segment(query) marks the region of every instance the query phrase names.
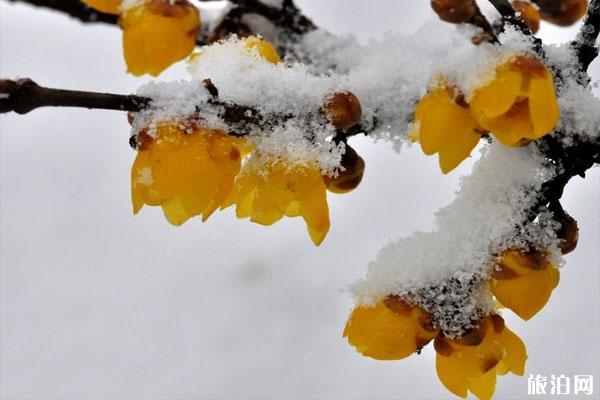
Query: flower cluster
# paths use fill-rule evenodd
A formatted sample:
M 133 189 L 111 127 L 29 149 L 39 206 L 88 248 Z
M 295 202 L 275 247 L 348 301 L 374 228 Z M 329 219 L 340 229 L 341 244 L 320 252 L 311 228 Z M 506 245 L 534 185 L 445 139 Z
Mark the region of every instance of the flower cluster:
M 466 329 L 459 337 L 452 336 L 440 329 L 438 321 L 426 310 L 419 305 L 408 301 L 397 295 L 389 295 L 374 305 L 357 306 L 350 315 L 343 334 L 361 355 L 381 360 L 397 360 L 405 358 L 416 352 L 433 340 L 436 353 L 436 368 L 439 379 L 446 388 L 458 396 L 465 397 L 469 391 L 480 399 L 490 399 L 494 393 L 497 375 L 503 375 L 509 372 L 523 376 L 527 356 L 523 342 L 504 325 L 504 321 L 497 311 L 491 310 L 487 316 L 473 322 L 474 327 Z M 525 251 L 521 249 L 510 249 L 501 253 L 489 266 L 490 273 L 489 280 L 480 287 L 495 297 L 498 305 L 508 308 L 526 321 L 540 311 L 547 302 L 559 279 L 559 271 L 549 260 L 547 255 L 538 251 Z
M 137 2 L 130 7 L 125 8 L 122 0 L 82 0 L 87 4 L 97 10 L 108 13 L 119 15 L 119 25 L 123 31 L 123 43 L 124 55 L 128 71 L 134 75 L 139 76 L 147 73 L 156 76 L 172 64 L 187 57 L 193 50 L 196 44 L 196 37 L 200 29 L 200 17 L 198 9 L 186 0 L 151 0 Z
M 327 190 L 334 193 L 345 193 L 354 189 L 361 181 L 365 165 L 363 160 L 347 143 L 337 172 L 331 176 L 325 173 L 317 159 L 290 160 L 283 156 L 264 154 L 253 145 L 252 138 L 232 137 L 222 130 L 209 129 L 201 118 L 190 118 L 183 120 L 154 122 L 155 130 L 143 129 L 134 137 L 138 154 L 132 168 L 132 198 L 134 214 L 144 205 L 161 206 L 168 221 L 175 225 L 181 225 L 190 218 L 199 215 L 204 222 L 215 210 L 235 206 L 237 218 L 248 218 L 253 222 L 263 225 L 271 225 L 284 217 L 303 217 L 312 240 L 317 246 L 323 241 L 330 227 Z M 360 101 L 350 93 L 335 93 L 325 99 L 322 113 L 328 123 L 341 130 L 349 128 L 357 123 L 361 114 Z M 245 53 L 249 52 L 266 63 L 276 64 L 280 62 L 279 56 L 271 44 L 259 38 L 252 37 L 237 41 Z
M 490 132 L 506 146 L 522 146 L 530 141 L 538 139 L 551 132 L 559 120 L 559 112 L 552 74 L 539 60 L 523 56 L 516 56 L 496 68 L 494 78 L 473 91 L 468 98 L 442 79 L 420 100 L 415 113 L 415 132 L 424 153 L 429 155 L 438 153 L 440 166 L 444 173 L 450 172 L 469 156 L 483 134 Z

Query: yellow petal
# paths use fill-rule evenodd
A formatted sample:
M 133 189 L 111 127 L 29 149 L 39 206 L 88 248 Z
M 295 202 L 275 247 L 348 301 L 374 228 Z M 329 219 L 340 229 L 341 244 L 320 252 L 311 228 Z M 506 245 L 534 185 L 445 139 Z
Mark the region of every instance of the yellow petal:
M 196 35 L 200 27 L 199 11 L 189 3 L 177 2 L 173 4 L 165 0 L 152 0 L 147 3 L 128 10 L 121 16 L 120 24 L 123 29 L 123 39 L 124 55 L 128 68 L 128 72 L 138 76 L 147 73 L 156 76 L 172 64 L 188 56 L 195 46 Z
M 462 161 L 468 157 L 479 141 L 482 136 L 471 130 L 465 130 L 460 133 L 453 136 L 439 151 L 439 162 L 442 172 L 446 174 L 458 166 Z M 464 128 L 469 129 L 469 127 Z
M 490 130 L 505 146 L 519 146 L 522 139 L 534 136 L 534 128 L 532 123 L 529 108 L 528 100 L 522 100 L 516 102 L 508 112 L 496 118 L 487 121 L 485 128 Z
M 492 280 L 492 292 L 499 302 L 514 312 L 524 320 L 528 320 L 540 311 L 549 299 L 553 289 L 552 283 L 554 283 L 554 273 L 550 271 L 550 277 L 547 270 L 553 267 L 549 267 L 541 270 L 533 270 L 527 274 L 513 279 L 497 280 Z
M 454 102 L 447 88 L 441 87 L 432 90 L 425 95 L 420 101 L 415 112 L 415 118 L 419 127 L 419 139 L 423 152 L 428 155 L 438 152 L 453 135 L 455 133 L 454 124 L 449 124 L 448 121 L 455 121 L 463 119 L 466 111 L 456 104 Z
M 483 87 L 477 90 L 469 104 L 474 117 L 478 120 L 481 125 L 485 127 L 482 123 L 487 119 L 499 116 L 507 112 L 513 105 L 516 101 L 521 86 L 522 76 L 520 72 L 502 68 L 497 71 L 494 79 Z M 484 119 L 479 121 L 483 115 Z
M 520 338 L 506 327 L 502 331 L 499 335 L 499 339 L 501 344 L 505 350 L 506 353 L 501 362 L 505 368 L 509 370 L 514 374 L 521 376 L 524 374 L 525 364 L 527 357 L 526 349 L 524 344 Z
M 82 0 L 82 2 L 96 10 L 106 13 L 118 15 L 120 12 L 119 8 L 122 0 Z
M 468 391 L 468 378 L 461 367 L 460 368 L 456 361 L 458 357 L 454 355 L 446 357 L 436 353 L 436 371 L 439 378 L 443 385 L 451 392 L 460 397 L 466 398 Z
M 162 204 L 163 212 L 168 222 L 176 226 L 180 225 L 187 221 L 191 216 L 185 210 L 178 197 L 176 197 Z
M 144 182 L 144 171 L 152 172 L 148 164 L 149 155 L 149 151 L 145 151 L 138 151 L 131 172 L 131 190 L 133 213 L 137 214 L 144 204 L 149 182 Z
M 354 309 L 346 325 L 343 336 L 348 338 L 349 343 L 355 347 L 357 351 L 365 356 L 380 360 L 398 360 L 409 356 L 416 351 L 414 322 L 408 317 L 401 316 L 387 308 L 382 301 L 373 307 L 358 307 Z
M 487 400 L 491 399 L 495 391 L 496 381 L 496 372 L 495 368 L 491 369 L 491 370 L 477 378 L 469 378 L 469 390 L 476 396 L 481 400 Z
M 251 37 L 246 40 L 246 47 L 249 49 L 255 49 L 260 57 L 273 64 L 278 64 L 281 60 L 275 48 L 270 43 L 265 40 L 255 37 Z
M 311 187 L 297 194 L 297 198 L 300 203 L 300 213 L 305 221 L 309 230 L 309 233 L 315 245 L 319 245 L 322 241 L 329 230 L 330 226 L 328 203 L 327 202 L 326 187 L 322 179 L 318 179 Z
M 529 90 L 529 105 L 531 117 L 535 131 L 528 138 L 533 140 L 541 137 L 551 132 L 554 128 L 559 120 L 560 114 L 551 73 L 547 70 L 543 76 L 535 76 L 531 78 Z

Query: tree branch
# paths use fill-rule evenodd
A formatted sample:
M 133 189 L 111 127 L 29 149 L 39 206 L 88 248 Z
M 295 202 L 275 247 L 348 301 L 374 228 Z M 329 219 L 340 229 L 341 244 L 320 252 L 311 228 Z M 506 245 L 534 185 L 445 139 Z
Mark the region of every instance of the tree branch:
M 224 18 L 227 24 L 220 24 L 218 28 L 224 29 L 229 33 L 239 33 L 235 30 L 241 23 L 241 18 L 247 14 L 258 14 L 268 19 L 289 36 L 304 34 L 317 28 L 313 22 L 301 13 L 292 0 L 284 0 L 281 8 L 270 6 L 258 0 L 231 0 L 235 5 Z M 60 12 L 76 19 L 84 23 L 105 23 L 117 26 L 119 16 L 97 11 L 78 0 L 5 0 L 14 3 L 23 3 Z M 210 42 L 209 37 L 214 37 L 211 33 L 203 31 L 196 41 L 197 45 L 201 46 Z
M 575 50 L 580 63 L 582 72 L 586 71 L 591 63 L 598 55 L 598 49 L 596 42 L 600 33 L 600 0 L 591 0 L 588 6 L 588 11 L 581 28 L 573 44 Z
M 60 12 L 76 19 L 84 23 L 104 23 L 113 25 L 117 25 L 118 16 L 116 15 L 96 11 L 79 0 L 6 0 L 12 3 L 24 3 L 39 7 L 50 9 Z
M 0 113 L 5 113 L 13 111 L 19 114 L 25 114 L 39 107 L 73 107 L 116 110 L 134 112 L 142 110 L 150 104 L 150 99 L 133 95 L 122 95 L 82 91 L 53 89 L 40 86 L 30 79 L 21 79 L 16 81 L 10 80 L 0 80 Z

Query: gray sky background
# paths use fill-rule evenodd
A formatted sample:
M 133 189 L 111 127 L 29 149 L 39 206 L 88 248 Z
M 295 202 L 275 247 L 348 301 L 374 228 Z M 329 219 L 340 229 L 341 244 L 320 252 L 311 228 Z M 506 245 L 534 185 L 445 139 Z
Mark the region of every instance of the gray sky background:
M 301 221 L 289 220 L 268 228 L 235 219 L 232 210 L 214 215 L 205 225 L 193 219 L 178 229 L 170 226 L 157 208 L 144 208 L 136 218 L 130 212 L 129 170 L 135 155 L 128 145 L 129 128 L 124 114 L 110 111 L 41 108 L 27 116 L 2 115 L 0 123 L 0 396 L 5 399 L 60 398 L 390 398 L 413 399 L 452 398 L 436 377 L 433 351 L 430 345 L 421 355 L 397 362 L 380 362 L 361 357 L 340 337 L 353 301 L 340 289 L 365 274 L 367 264 L 387 241 L 432 227 L 433 212 L 451 201 L 460 175 L 470 171 L 471 159 L 447 177 L 440 174 L 435 157 L 424 157 L 418 148 L 407 148 L 398 156 L 387 144 L 356 138 L 352 142 L 367 162 L 366 177 L 357 191 L 343 196 L 330 195 L 332 228 L 322 247 L 314 248 Z M 506 312 L 507 323 L 526 343 L 529 355 L 526 374 L 594 374 L 596 399 L 600 390 L 600 360 L 599 235 L 600 176 L 596 168 L 584 179 L 574 179 L 564 197 L 564 207 L 579 221 L 581 238 L 577 251 L 567 257 L 560 284 L 546 308 L 526 324 Z M 33 78 L 45 86 L 128 93 L 149 79 L 126 76 L 118 29 L 101 25 L 85 26 L 58 14 L 2 1 L 0 5 L 0 76 Z M 305 0 L 297 2 L 320 25 L 337 33 L 353 32 L 365 40 L 389 30 L 411 31 L 431 16 L 427 1 L 327 1 Z M 527 379 L 510 376 L 498 379 L 497 399 L 526 398 Z M 575 34 L 573 29 L 561 30 L 544 27 L 540 35 L 551 41 L 567 41 Z M 178 65 L 159 78 L 163 80 L 187 78 L 184 67 Z M 591 66 L 597 79 L 600 74 L 600 63 Z

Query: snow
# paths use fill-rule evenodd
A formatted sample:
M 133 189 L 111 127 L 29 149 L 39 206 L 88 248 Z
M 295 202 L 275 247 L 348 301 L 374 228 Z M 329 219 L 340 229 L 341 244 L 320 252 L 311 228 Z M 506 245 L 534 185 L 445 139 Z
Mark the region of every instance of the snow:
M 443 79 L 463 93 L 468 101 L 476 89 L 493 79 L 496 68 L 517 54 L 535 57 L 532 40 L 509 26 L 499 36 L 500 45 L 488 43 L 474 45 L 470 40 L 477 32 L 476 28 L 431 21 L 410 35 L 391 33 L 362 45 L 353 37 L 338 37 L 322 30 L 309 33 L 295 48 L 296 56 L 274 65 L 262 59 L 255 49 L 249 50 L 244 39 L 234 37 L 205 47 L 188 62 L 191 81 L 145 85 L 137 93 L 156 99 L 151 110 L 141 112 L 133 128 L 134 133 L 161 120 L 182 118 L 197 111 L 210 127 L 222 130 L 226 125 L 207 105 L 208 97 L 200 81 L 209 78 L 218 89 L 220 101 L 254 108 L 267 117 L 268 127 L 250 132 L 246 139 L 257 148 L 251 164 L 261 166 L 261 161 L 284 160 L 290 164 L 317 163 L 325 174 L 336 175 L 344 148 L 330 140 L 336 131 L 319 116 L 326 97 L 335 91 L 351 90 L 361 101 L 364 127 L 370 129 L 377 124 L 370 137 L 392 141 L 395 150 L 407 143 L 416 104 L 431 83 Z M 495 143 L 482 149 L 484 154 L 469 177 L 463 179 L 456 200 L 436 213 L 436 228 L 429 232 L 420 232 L 388 244 L 370 265 L 366 277 L 353 286 L 352 293 L 359 304 L 370 304 L 390 294 L 396 294 L 427 309 L 434 315 L 435 322 L 450 336 L 459 335 L 481 316 L 490 313 L 495 307 L 485 289 L 491 262 L 502 250 L 532 246 L 551 253 L 557 263 L 561 262 L 551 216 L 544 214 L 528 224 L 526 211 L 535 204 L 540 186 L 554 175 L 553 167 L 535 150 L 534 143 L 522 149 L 508 148 Z M 546 47 L 546 62 L 561 71 L 562 82 L 558 89 L 562 119 L 559 127 L 566 133 L 564 141 L 572 143 L 576 135 L 590 141 L 599 134 L 599 100 L 577 83 L 578 75 L 572 53 L 563 45 Z
M 483 314 L 488 313 L 491 302 L 481 300 L 481 287 L 489 274 L 493 258 L 503 250 L 511 248 L 522 248 L 530 244 L 542 249 L 553 249 L 556 255 L 557 243 L 551 221 L 540 221 L 530 224 L 524 224 L 526 217 L 525 211 L 536 203 L 536 192 L 544 181 L 548 180 L 552 175 L 543 157 L 532 147 L 515 149 L 495 143 L 482 149 L 483 154 L 475 166 L 471 175 L 462 178 L 460 188 L 453 202 L 436 213 L 434 230 L 427 232 L 417 232 L 408 237 L 389 243 L 379 253 L 375 261 L 371 262 L 366 276 L 351 287 L 351 292 L 359 304 L 371 304 L 390 294 L 396 294 L 422 306 L 434 314 L 434 318 L 442 329 L 450 335 L 459 334 Z M 519 235 L 519 231 L 528 231 L 526 239 Z M 444 290 L 442 296 L 442 288 L 450 286 L 452 290 Z
M 330 197 L 332 229 L 322 248 L 314 249 L 300 221 L 284 221 L 268 229 L 238 221 L 232 213 L 216 215 L 206 224 L 191 222 L 175 230 L 165 222 L 160 210 L 148 209 L 145 216 L 131 217 L 129 200 L 129 167 L 135 155 L 127 145 L 127 122 L 122 112 L 53 109 L 36 111 L 27 116 L 8 115 L 1 117 L 1 249 L 0 398 L 238 398 L 451 398 L 436 378 L 432 348 L 399 363 L 381 363 L 360 356 L 340 337 L 352 300 L 336 290 L 362 275 L 366 264 L 389 238 L 410 237 L 414 231 L 429 233 L 440 227 L 430 227 L 432 212 L 451 202 L 458 175 L 469 173 L 478 152 L 451 175 L 441 176 L 435 158 L 423 156 L 417 146 L 405 147 L 399 157 L 386 144 L 356 137 L 351 142 L 367 163 L 365 179 L 355 193 Z M 561 281 L 546 308 L 532 321 L 525 323 L 504 312 L 509 327 L 525 340 L 529 355 L 526 374 L 598 374 L 599 293 L 598 223 L 599 169 L 568 185 L 562 205 L 580 222 L 581 242 L 561 272 Z M 128 94 L 146 80 L 125 76 L 118 29 L 102 26 L 84 27 L 63 17 L 17 5 L 1 3 L 2 73 L 36 78 L 40 84 Z M 360 30 L 360 40 L 383 25 L 363 23 L 371 16 L 359 12 L 366 2 L 304 2 L 298 6 L 313 12 L 316 21 L 341 33 Z M 374 14 L 384 9 L 391 20 L 385 29 L 405 28 L 429 15 L 427 2 L 411 5 L 395 1 L 368 5 Z M 497 399 L 524 398 L 527 390 L 526 378 L 504 377 L 498 381 Z M 560 111 L 577 112 L 590 93 L 565 90 Z M 567 41 L 574 37 L 567 31 L 541 26 L 555 40 Z M 19 38 L 26 21 L 32 51 L 23 53 Z M 161 79 L 188 79 L 182 66 L 174 66 Z M 73 66 L 48 62 L 60 50 Z M 96 43 L 93 47 L 64 41 L 64 37 L 79 37 L 79 43 Z M 342 7 L 351 14 L 327 12 L 328 7 Z M 427 87 L 424 81 L 414 88 L 417 97 Z M 532 225 L 531 235 L 545 237 Z M 597 80 L 599 62 L 591 66 Z M 507 167 L 498 160 L 486 164 Z M 584 124 L 593 129 L 593 118 Z M 398 6 L 403 12 L 389 13 Z

